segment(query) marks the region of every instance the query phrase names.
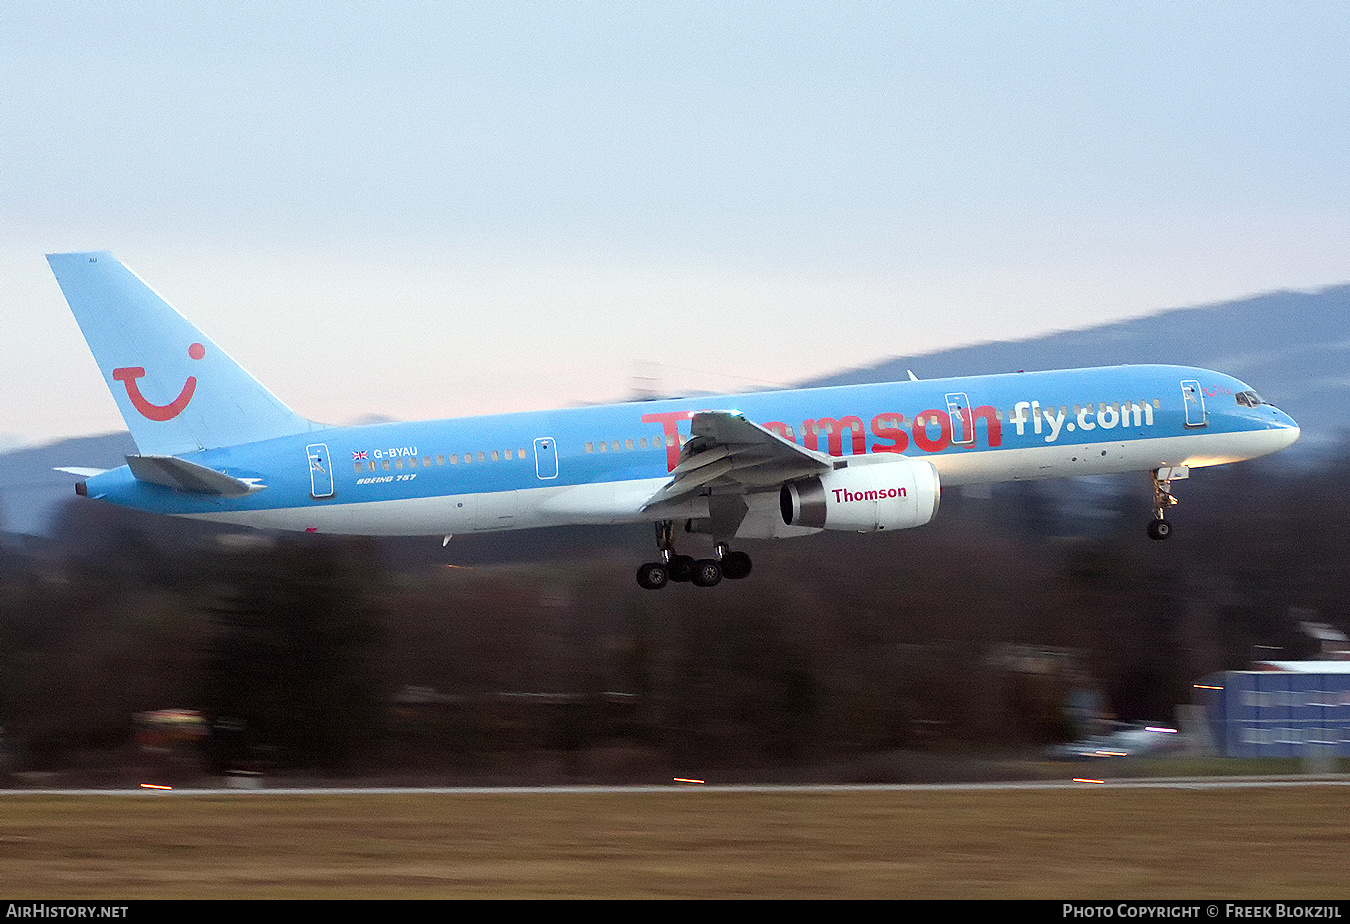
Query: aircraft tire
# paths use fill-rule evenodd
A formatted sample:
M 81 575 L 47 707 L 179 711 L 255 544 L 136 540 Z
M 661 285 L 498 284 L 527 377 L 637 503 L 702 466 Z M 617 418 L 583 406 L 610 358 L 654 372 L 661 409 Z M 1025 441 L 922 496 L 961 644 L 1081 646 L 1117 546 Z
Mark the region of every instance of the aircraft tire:
M 1150 524 L 1148 528 L 1148 534 L 1150 538 L 1156 541 L 1162 541 L 1170 537 L 1172 527 L 1170 523 L 1163 519 L 1155 519 Z
M 676 582 L 687 582 L 692 580 L 696 561 L 691 556 L 683 555 L 676 555 L 671 558 L 668 567 L 669 580 Z
M 642 588 L 650 590 L 658 590 L 665 586 L 669 578 L 669 571 L 664 563 L 645 563 L 639 567 L 637 574 L 637 582 Z
M 703 587 L 713 587 L 722 580 L 723 572 L 721 565 L 713 559 L 703 559 L 694 563 L 691 579 L 696 586 Z
M 748 576 L 752 569 L 752 560 L 747 553 L 739 551 L 733 551 L 726 554 L 722 560 L 721 565 L 724 578 L 732 580 L 739 580 Z

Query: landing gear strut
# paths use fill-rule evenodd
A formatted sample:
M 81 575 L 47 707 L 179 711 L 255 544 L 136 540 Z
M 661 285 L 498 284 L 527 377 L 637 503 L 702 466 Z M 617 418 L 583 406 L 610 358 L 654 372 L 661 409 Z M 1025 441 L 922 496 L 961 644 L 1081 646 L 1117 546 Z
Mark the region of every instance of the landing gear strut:
M 1188 478 L 1189 470 L 1185 465 L 1155 469 L 1152 474 L 1154 485 L 1154 519 L 1149 523 L 1148 534 L 1152 540 L 1161 541 L 1169 537 L 1172 530 L 1171 524 L 1164 518 L 1167 510 L 1179 502 L 1171 493 L 1171 481 Z
M 713 587 L 723 579 L 738 580 L 748 576 L 752 568 L 751 558 L 745 553 L 731 550 L 725 542 L 717 542 L 713 559 L 696 559 L 686 555 L 679 555 L 674 551 L 672 537 L 672 521 L 661 521 L 655 524 L 659 561 L 642 564 L 637 571 L 637 583 L 645 589 L 660 589 L 670 582 L 689 582 L 701 587 Z

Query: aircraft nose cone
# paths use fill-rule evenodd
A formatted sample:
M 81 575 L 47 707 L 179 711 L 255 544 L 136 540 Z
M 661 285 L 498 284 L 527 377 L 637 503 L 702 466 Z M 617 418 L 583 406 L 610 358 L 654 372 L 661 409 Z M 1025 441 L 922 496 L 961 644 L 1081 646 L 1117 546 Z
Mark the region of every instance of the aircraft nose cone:
M 1295 443 L 1301 437 L 1301 428 L 1290 416 L 1281 411 L 1276 411 L 1276 418 L 1273 428 L 1280 433 L 1281 448 L 1285 448 Z

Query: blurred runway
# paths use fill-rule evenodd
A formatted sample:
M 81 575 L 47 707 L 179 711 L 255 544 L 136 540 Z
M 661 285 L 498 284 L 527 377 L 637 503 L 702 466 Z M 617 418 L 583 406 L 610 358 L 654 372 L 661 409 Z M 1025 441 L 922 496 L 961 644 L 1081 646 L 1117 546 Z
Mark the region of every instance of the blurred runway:
M 1080 789 L 1092 787 L 1115 789 L 1173 789 L 1196 790 L 1281 787 L 1350 786 L 1350 775 L 1259 777 L 1123 779 L 1096 779 L 1085 776 L 1066 780 L 933 784 L 783 785 L 696 784 L 632 786 L 398 787 L 335 787 L 171 788 L 151 785 L 119 789 L 0 789 L 0 796 L 95 796 L 99 795 L 161 797 L 184 796 L 277 796 L 466 794 L 529 795 L 645 793 L 662 794 L 687 791 L 695 792 L 752 793 L 904 792 L 1005 791 Z

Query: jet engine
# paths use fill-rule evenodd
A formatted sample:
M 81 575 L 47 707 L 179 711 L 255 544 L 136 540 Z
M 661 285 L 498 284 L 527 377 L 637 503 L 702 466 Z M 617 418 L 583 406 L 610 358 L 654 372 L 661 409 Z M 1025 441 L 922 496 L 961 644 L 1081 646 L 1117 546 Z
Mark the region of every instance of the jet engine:
M 931 463 L 916 459 L 901 459 L 875 464 L 854 465 L 811 478 L 784 483 L 780 491 L 780 508 L 784 524 L 798 527 L 865 532 L 910 528 L 927 524 L 935 515 L 939 504 L 940 490 L 938 473 Z

